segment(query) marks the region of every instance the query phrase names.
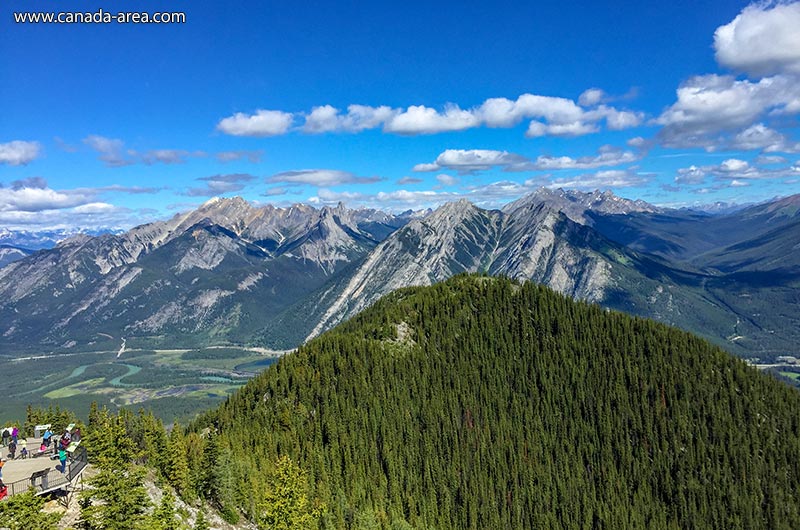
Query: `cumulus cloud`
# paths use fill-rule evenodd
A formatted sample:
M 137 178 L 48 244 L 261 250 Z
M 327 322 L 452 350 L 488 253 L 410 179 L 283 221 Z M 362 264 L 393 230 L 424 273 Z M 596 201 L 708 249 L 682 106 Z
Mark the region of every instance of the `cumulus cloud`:
M 597 155 L 574 158 L 567 156 L 561 156 L 557 157 L 551 156 L 541 155 L 533 162 L 516 166 L 509 170 L 551 170 L 574 169 L 591 169 L 601 167 L 613 166 L 633 162 L 639 159 L 639 156 L 630 151 L 624 151 L 607 145 L 600 148 Z
M 41 144 L 34 141 L 26 141 L 16 140 L 6 143 L 0 144 L 0 164 L 6 164 L 15 166 L 26 165 L 39 157 L 41 150 Z
M 232 116 L 222 119 L 217 125 L 217 129 L 223 133 L 235 136 L 252 136 L 261 137 L 281 135 L 286 133 L 292 125 L 294 118 L 291 113 L 280 111 L 259 109 L 253 114 L 236 113 Z
M 587 107 L 593 106 L 599 104 L 607 97 L 604 91 L 598 88 L 590 88 L 583 92 L 579 97 L 578 101 L 580 105 Z
M 766 168 L 740 159 L 730 158 L 716 165 L 692 166 L 678 170 L 675 179 L 676 184 L 698 185 L 706 183 L 707 177 L 712 177 L 716 181 L 724 183 L 722 187 L 733 186 L 745 186 L 747 181 L 763 179 L 784 179 L 800 175 L 800 167 L 785 166 L 776 168 Z M 768 164 L 773 165 L 781 161 L 775 160 L 766 160 Z
M 790 141 L 786 136 L 773 129 L 766 126 L 762 123 L 758 123 L 747 128 L 737 133 L 727 147 L 731 149 L 740 150 L 761 150 L 766 153 L 773 153 L 777 152 L 790 153 L 800 152 L 800 143 Z
M 189 188 L 184 194 L 188 196 L 203 197 L 210 197 L 241 190 L 245 187 L 247 183 L 257 179 L 253 175 L 245 174 L 220 174 L 211 176 L 198 178 L 196 180 L 204 182 L 205 186 L 199 187 Z
M 531 160 L 523 156 L 505 151 L 475 149 L 471 150 L 463 150 L 449 149 L 441 153 L 433 163 L 418 164 L 412 169 L 417 172 L 431 172 L 447 169 L 456 171 L 460 174 L 470 174 L 495 168 L 501 168 L 505 171 L 512 172 L 572 169 L 588 169 L 625 164 L 638 160 L 640 156 L 630 151 L 623 151 L 608 144 L 600 148 L 597 155 L 574 158 L 567 156 L 558 156 L 541 155 L 535 160 Z
M 271 110 L 260 110 L 252 115 L 239 113 L 219 121 L 217 129 L 227 134 L 243 136 L 270 136 L 288 133 L 294 120 L 305 120 L 299 131 L 310 134 L 337 132 L 357 132 L 381 127 L 385 133 L 404 135 L 420 135 L 459 131 L 485 126 L 492 128 L 507 128 L 516 126 L 526 119 L 532 119 L 526 132 L 530 138 L 546 135 L 561 136 L 578 136 L 599 131 L 603 120 L 610 130 L 620 130 L 640 125 L 644 117 L 642 113 L 618 109 L 601 103 L 609 99 L 601 89 L 592 88 L 581 94 L 578 102 L 565 98 L 522 93 L 516 100 L 504 98 L 489 98 L 476 107 L 464 108 L 455 103 L 449 103 L 440 109 L 419 105 L 412 105 L 405 108 L 393 108 L 388 106 L 348 105 L 346 113 L 331 105 L 314 106 L 309 113 L 293 113 Z
M 704 147 L 710 151 L 728 143 L 725 137 L 749 127 L 766 115 L 771 115 L 800 112 L 800 84 L 788 77 L 778 76 L 764 78 L 756 82 L 748 80 L 738 80 L 731 76 L 712 75 L 692 77 L 677 90 L 677 101 L 660 115 L 654 122 L 665 127 L 657 134 L 661 143 L 668 147 Z
M 399 112 L 387 106 L 374 107 L 356 104 L 348 106 L 347 114 L 341 114 L 338 109 L 330 105 L 314 107 L 310 114 L 306 116 L 302 131 L 309 133 L 342 132 L 358 132 L 368 129 L 373 129 L 390 120 Z
M 641 186 L 647 183 L 652 179 L 648 176 L 639 174 L 631 170 L 603 170 L 595 173 L 585 174 L 574 177 L 553 180 L 548 186 L 552 188 L 595 189 L 634 187 Z
M 480 124 L 479 118 L 472 111 L 460 109 L 457 105 L 449 105 L 441 112 L 429 107 L 421 106 L 411 106 L 406 110 L 392 116 L 384 125 L 384 131 L 397 134 L 406 135 L 431 134 L 454 131 L 460 131 L 476 127 Z
M 771 4 L 767 3 L 758 3 L 749 5 L 731 22 L 718 28 L 714 35 L 714 46 L 716 53 L 716 59 L 720 65 L 758 77 L 780 73 L 800 74 L 800 2 Z
M 94 196 L 90 193 L 75 191 L 58 191 L 45 187 L 29 187 L 25 186 L 13 188 L 0 188 L 0 212 L 39 212 L 45 210 L 71 208 L 92 202 Z
M 443 186 L 453 186 L 459 183 L 459 179 L 455 177 L 445 174 L 441 174 L 436 176 L 436 180 Z
M 677 174 L 674 180 L 675 180 L 676 184 L 680 184 L 695 185 L 704 183 L 707 175 L 706 171 L 703 168 L 693 165 L 687 168 L 681 168 L 677 170 Z
M 416 164 L 413 168 L 414 172 L 432 172 L 447 169 L 456 171 L 460 174 L 470 174 L 480 171 L 484 171 L 496 167 L 507 167 L 525 163 L 530 160 L 522 156 L 504 151 L 478 149 L 466 150 L 456 149 L 447 149 L 439 155 L 433 163 Z
M 346 171 L 327 169 L 303 169 L 282 172 L 271 176 L 265 180 L 269 183 L 304 184 L 318 186 L 334 186 L 344 184 L 350 184 L 373 183 L 382 180 L 380 177 L 362 177 Z
M 256 163 L 260 162 L 264 154 L 263 150 L 238 150 L 236 151 L 224 151 L 216 153 L 216 159 L 220 162 L 227 163 L 242 160 L 246 160 L 252 163 Z
M 589 123 L 581 121 L 576 121 L 568 123 L 558 123 L 546 124 L 536 121 L 532 121 L 529 126 L 526 132 L 526 137 L 531 138 L 535 138 L 545 136 L 572 137 L 580 136 L 598 132 L 601 129 L 594 123 Z
M 43 189 L 48 187 L 48 184 L 45 178 L 39 177 L 29 177 L 24 179 L 16 180 L 12 181 L 10 185 L 12 190 L 17 191 L 24 188 Z

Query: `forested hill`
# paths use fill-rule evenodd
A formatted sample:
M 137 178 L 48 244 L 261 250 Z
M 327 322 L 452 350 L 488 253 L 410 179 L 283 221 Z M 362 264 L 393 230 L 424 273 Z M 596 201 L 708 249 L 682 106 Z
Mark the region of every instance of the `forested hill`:
M 261 477 L 274 477 L 277 461 L 284 474 L 287 454 L 307 482 L 307 509 L 322 528 L 609 528 L 800 528 L 800 394 L 694 336 L 663 325 L 580 303 L 530 283 L 463 275 L 431 287 L 402 289 L 289 355 L 192 427 L 198 430 L 215 424 L 219 429 L 212 458 L 220 461 L 216 501 L 257 512 L 265 491 L 273 491 Z

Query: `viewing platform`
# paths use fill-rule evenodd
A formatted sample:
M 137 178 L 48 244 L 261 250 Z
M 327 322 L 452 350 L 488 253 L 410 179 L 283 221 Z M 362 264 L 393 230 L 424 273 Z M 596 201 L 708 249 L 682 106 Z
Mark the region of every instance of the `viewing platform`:
M 67 450 L 68 455 L 65 473 L 60 470 L 60 462 L 57 457 L 58 452 L 52 447 L 42 453 L 38 453 L 42 441 L 31 438 L 25 444 L 29 453 L 27 458 L 20 458 L 19 452 L 23 444 L 21 439 L 15 460 L 7 459 L 2 469 L 2 479 L 7 488 L 7 497 L 26 492 L 31 488 L 35 489 L 37 496 L 62 489 L 67 490 L 79 481 L 88 461 L 85 447 L 81 447 L 79 443 L 73 443 Z M 8 447 L 1 447 L 4 460 L 8 457 Z

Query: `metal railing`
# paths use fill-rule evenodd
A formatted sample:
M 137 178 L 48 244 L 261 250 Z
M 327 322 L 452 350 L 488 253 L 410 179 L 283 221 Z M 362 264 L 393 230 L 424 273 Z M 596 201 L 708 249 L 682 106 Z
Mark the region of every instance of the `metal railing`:
M 7 492 L 8 496 L 23 493 L 33 488 L 37 495 L 62 488 L 69 483 L 82 472 L 88 463 L 87 451 L 85 447 L 78 447 L 70 458 L 66 472 L 63 472 L 56 466 L 32 473 L 30 477 L 6 484 L 8 488 Z

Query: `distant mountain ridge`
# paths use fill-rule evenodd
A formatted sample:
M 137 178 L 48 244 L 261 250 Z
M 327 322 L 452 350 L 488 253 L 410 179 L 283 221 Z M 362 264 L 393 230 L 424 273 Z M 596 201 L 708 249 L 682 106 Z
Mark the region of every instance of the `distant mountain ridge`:
M 210 200 L 196 209 L 119 234 L 77 235 L 0 269 L 0 319 L 8 325 L 0 333 L 0 349 L 113 348 L 123 335 L 131 345 L 254 344 L 290 348 L 347 318 L 395 288 L 436 283 L 460 272 L 479 272 L 539 282 L 567 295 L 684 327 L 716 342 L 741 355 L 765 357 L 800 353 L 797 288 L 800 281 L 798 195 L 719 215 L 667 209 L 618 197 L 611 193 L 541 189 L 498 210 L 484 210 L 463 199 L 423 215 L 325 206 L 257 207 L 240 198 Z

